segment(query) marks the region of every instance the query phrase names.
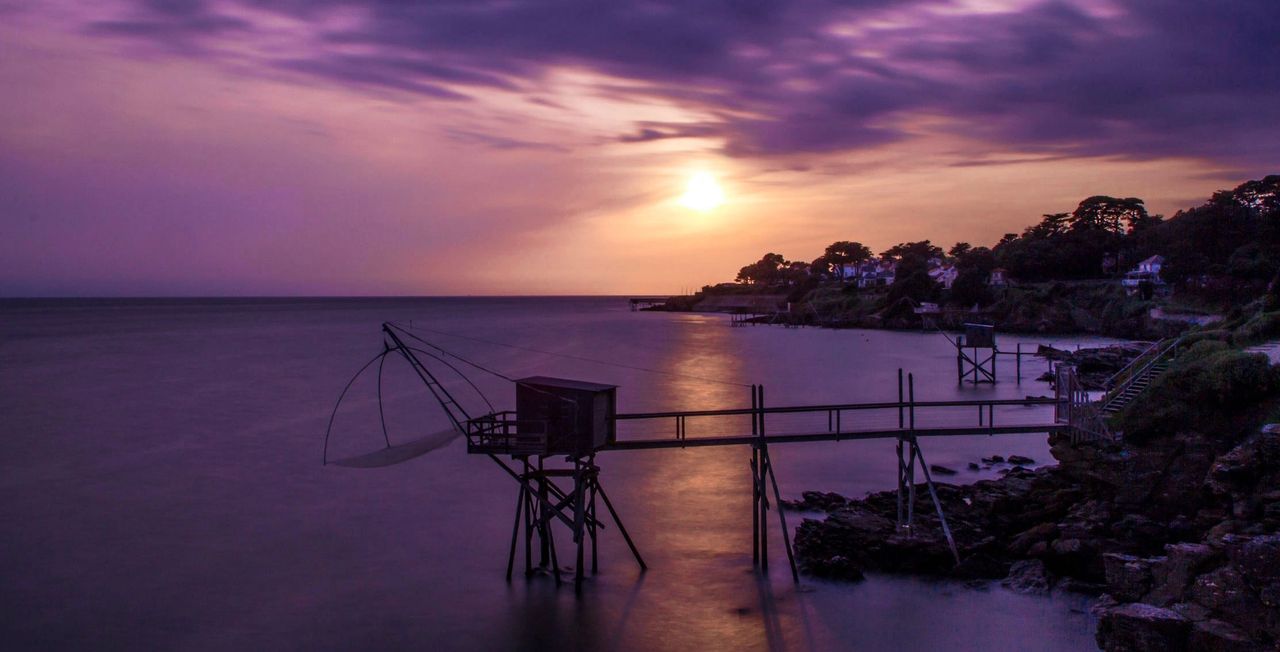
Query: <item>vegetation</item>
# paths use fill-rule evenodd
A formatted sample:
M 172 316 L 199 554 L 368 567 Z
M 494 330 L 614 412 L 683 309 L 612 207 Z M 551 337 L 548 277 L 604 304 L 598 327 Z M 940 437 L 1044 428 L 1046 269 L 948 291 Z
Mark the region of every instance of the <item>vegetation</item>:
M 1218 433 L 1227 440 L 1237 439 L 1239 431 L 1255 428 L 1259 418 L 1258 411 L 1267 412 L 1280 390 L 1280 368 L 1272 367 L 1265 355 L 1247 353 L 1216 340 L 1202 340 L 1180 353 L 1168 371 L 1157 378 L 1142 398 L 1129 405 L 1119 418 L 1119 426 L 1128 441 L 1137 443 L 1180 432 Z
M 932 313 L 934 322 L 943 327 L 974 320 L 994 322 L 1007 331 L 1090 332 L 1125 337 L 1158 337 L 1180 327 L 1147 319 L 1150 309 L 1164 303 L 1170 311 L 1195 314 L 1226 313 L 1227 328 L 1238 329 L 1237 337 L 1255 342 L 1280 336 L 1280 175 L 1272 175 L 1215 194 L 1208 202 L 1167 219 L 1148 212 L 1142 199 L 1093 196 L 1082 200 L 1072 212 L 1047 214 L 1020 234 L 1008 233 L 990 248 L 959 241 L 945 252 L 929 240 L 900 243 L 876 255 L 865 244 L 850 240 L 834 241 L 812 262 L 792 261 L 773 251 L 740 269 L 734 282 L 705 287 L 693 297 L 672 298 L 665 309 L 692 310 L 708 295 L 757 294 L 784 295 L 793 308 L 788 320 L 819 324 L 874 327 L 918 327 L 922 321 L 917 311 L 923 303 L 938 303 L 944 310 Z M 1154 303 L 1150 292 L 1128 295 L 1115 280 L 1146 258 L 1157 255 L 1165 258 L 1161 275 L 1175 297 Z M 999 269 L 1013 282 L 1007 286 L 991 284 L 993 272 Z M 858 270 L 863 263 L 873 263 L 865 277 L 849 278 L 845 270 Z

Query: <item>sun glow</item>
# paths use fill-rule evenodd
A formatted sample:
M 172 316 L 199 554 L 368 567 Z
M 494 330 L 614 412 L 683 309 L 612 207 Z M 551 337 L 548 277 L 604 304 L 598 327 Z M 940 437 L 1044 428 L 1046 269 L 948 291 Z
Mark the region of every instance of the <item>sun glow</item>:
M 679 203 L 684 206 L 702 212 L 708 212 L 724 203 L 724 193 L 714 176 L 706 172 L 698 172 L 690 179 L 684 195 L 680 198 Z

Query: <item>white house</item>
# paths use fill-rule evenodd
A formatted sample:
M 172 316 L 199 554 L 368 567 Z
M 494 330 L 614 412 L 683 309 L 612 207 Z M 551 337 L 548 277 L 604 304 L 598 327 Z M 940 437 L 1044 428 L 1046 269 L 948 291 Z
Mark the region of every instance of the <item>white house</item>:
M 1139 263 L 1136 271 L 1159 275 L 1165 260 L 1161 255 L 1155 255 L 1144 260 Z
M 1003 268 L 995 268 L 990 273 L 988 284 L 995 287 L 1002 287 L 1008 285 L 1008 271 Z
M 866 261 L 859 264 L 841 264 L 841 277 L 846 281 L 855 282 L 859 288 L 877 287 L 890 285 L 894 282 L 895 276 L 896 264 L 890 261 Z
M 1159 275 L 1165 260 L 1161 255 L 1154 255 L 1138 263 L 1136 267 L 1125 275 L 1121 282 L 1123 286 L 1130 295 L 1136 293 L 1143 282 L 1148 282 L 1157 289 L 1165 284 Z
M 949 264 L 939 264 L 939 265 L 931 267 L 928 273 L 931 279 L 935 282 L 940 284 L 943 288 L 947 289 L 951 288 L 959 273 L 957 268 L 953 265 Z

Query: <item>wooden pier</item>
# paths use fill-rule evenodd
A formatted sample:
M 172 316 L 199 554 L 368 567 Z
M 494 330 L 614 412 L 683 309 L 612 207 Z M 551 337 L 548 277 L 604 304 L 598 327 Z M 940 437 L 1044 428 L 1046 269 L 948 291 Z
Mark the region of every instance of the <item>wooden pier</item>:
M 1071 434 L 1072 438 L 1097 436 L 1091 403 L 1074 379 L 1073 369 L 1059 365 L 1054 398 L 917 401 L 913 376 L 898 370 L 897 401 L 767 406 L 763 385 L 750 385 L 750 406 L 737 408 L 630 413 L 616 412 L 616 386 L 544 377 L 517 379 L 500 376 L 516 384 L 518 409 L 470 417 L 418 355 L 442 364 L 479 391 L 446 357 L 452 357 L 489 373 L 500 374 L 450 353 L 394 324 L 384 324 L 384 351 L 365 367 L 394 353 L 404 358 L 444 409 L 457 430 L 467 438 L 467 453 L 487 455 L 519 484 L 507 572 L 509 580 L 523 533 L 526 575 L 534 573 L 533 552 L 538 551 L 538 567 L 547 569 L 561 581 L 552 525 L 558 522 L 568 528 L 576 550 L 575 584 L 580 586 L 584 576 L 584 553 L 589 539 L 592 573 L 596 572 L 597 532 L 606 526 L 596 515 L 599 496 L 642 570 L 647 566 L 600 482 L 601 470 L 594 461 L 597 453 L 697 447 L 750 446 L 753 560 L 762 570 L 768 566 L 767 512 L 782 502 L 770 455 L 770 445 L 888 439 L 896 441 L 898 476 L 899 527 L 911 533 L 917 487 L 928 490 L 957 564 L 960 560 L 920 445 L 924 437 Z M 791 572 L 796 583 L 800 580 L 784 512 L 776 509 Z M 665 434 L 632 430 L 665 423 Z M 430 350 L 405 344 L 402 335 L 423 342 Z M 572 466 L 554 466 L 559 458 Z M 925 482 L 916 483 L 917 467 Z M 498 456 L 510 456 L 510 465 Z

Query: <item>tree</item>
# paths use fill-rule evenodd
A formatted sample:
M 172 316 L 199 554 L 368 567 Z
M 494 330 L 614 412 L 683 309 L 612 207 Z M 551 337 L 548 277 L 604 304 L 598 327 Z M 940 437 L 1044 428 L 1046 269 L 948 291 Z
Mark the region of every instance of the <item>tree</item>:
M 943 253 L 942 249 L 934 245 L 928 240 L 897 244 L 881 254 L 885 258 L 899 262 L 907 258 L 918 258 L 926 262 L 932 258 L 941 257 Z
M 766 254 L 758 261 L 741 268 L 735 280 L 739 282 L 754 285 L 773 285 L 783 280 L 781 269 L 790 265 L 782 255 L 770 252 Z
M 991 293 L 988 283 L 989 274 L 976 268 L 972 268 L 961 271 L 953 282 L 950 291 L 951 302 L 957 305 L 965 307 L 975 305 L 982 305 L 989 302 Z
M 1108 196 L 1092 196 L 1082 201 L 1071 215 L 1071 230 L 1076 231 L 1100 231 L 1123 236 L 1129 226 L 1146 221 L 1148 216 L 1143 200 L 1133 197 L 1120 199 Z
M 1028 228 L 1024 233 L 1025 236 L 1039 238 L 1049 238 L 1066 233 L 1070 227 L 1071 215 L 1067 213 L 1057 213 L 1053 214 L 1044 214 L 1040 223 Z
M 972 245 L 965 242 L 957 242 L 948 252 L 949 257 L 959 259 L 972 249 Z
M 957 257 L 956 264 L 958 270 L 962 273 L 966 271 L 975 270 L 984 276 L 988 275 L 997 266 L 995 256 L 991 249 L 984 247 L 977 247 L 969 250 L 962 255 Z
M 859 242 L 847 241 L 837 241 L 826 247 L 823 258 L 837 276 L 841 276 L 842 265 L 860 263 L 871 258 L 872 254 L 871 250 Z

